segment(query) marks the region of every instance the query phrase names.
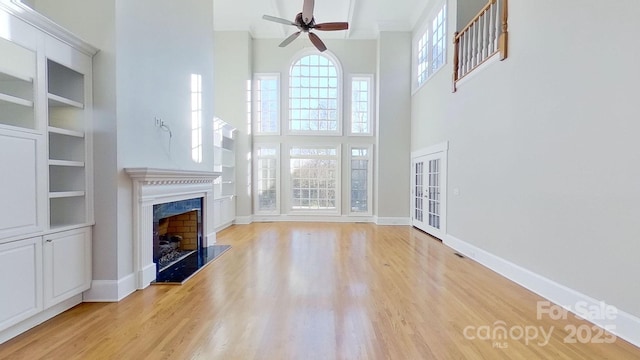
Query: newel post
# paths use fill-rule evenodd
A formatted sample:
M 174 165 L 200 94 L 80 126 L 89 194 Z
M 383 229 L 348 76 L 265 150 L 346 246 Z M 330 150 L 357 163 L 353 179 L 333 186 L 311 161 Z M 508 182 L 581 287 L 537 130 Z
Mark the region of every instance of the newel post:
M 508 0 L 502 0 L 503 2 L 501 18 L 502 25 L 501 28 L 501 32 L 499 40 L 500 56 L 501 61 L 507 58 L 508 54 L 507 48 L 508 42 Z
M 454 35 L 453 42 L 454 46 L 453 63 L 453 88 L 452 92 L 456 92 L 457 90 L 456 84 L 458 79 L 459 73 L 459 36 L 458 38 L 459 32 L 455 32 Z

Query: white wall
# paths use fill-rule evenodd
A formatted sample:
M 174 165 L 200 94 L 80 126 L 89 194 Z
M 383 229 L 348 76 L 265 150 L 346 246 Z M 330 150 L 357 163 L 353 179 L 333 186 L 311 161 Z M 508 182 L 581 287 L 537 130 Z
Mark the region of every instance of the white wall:
M 129 276 L 133 272 L 132 248 L 132 182 L 122 169 L 128 167 L 148 167 L 211 171 L 213 167 L 212 121 L 213 117 L 213 3 L 209 1 L 185 0 L 178 2 L 167 0 L 121 0 L 101 1 L 60 0 L 55 2 L 38 0 L 35 8 L 101 49 L 94 63 L 95 111 L 96 224 L 94 234 L 94 280 L 116 281 Z M 195 163 L 191 158 L 191 113 L 190 74 L 202 74 L 203 94 L 203 163 Z M 172 130 L 173 138 L 155 126 L 155 116 L 161 117 Z
M 119 198 L 123 204 L 132 198 L 130 179 L 121 170 L 128 167 L 144 167 L 211 171 L 213 167 L 213 105 L 213 3 L 194 0 L 176 2 L 168 0 L 119 1 L 116 16 L 118 66 L 116 78 L 118 102 L 118 140 Z M 191 74 L 201 75 L 203 89 L 203 161 L 198 164 L 191 159 Z M 118 273 L 120 278 L 132 272 L 132 220 L 131 207 L 121 206 L 118 211 L 119 235 L 120 239 Z M 170 134 L 155 126 L 154 117 L 160 117 L 171 130 Z
M 116 24 L 118 43 L 118 70 L 117 75 L 119 164 L 123 167 L 141 166 L 196 170 L 212 170 L 212 151 L 205 151 L 203 163 L 196 163 L 191 158 L 191 74 L 197 74 L 203 77 L 203 93 L 205 99 L 203 113 L 205 134 L 212 134 L 213 54 L 212 5 L 202 1 L 192 0 L 178 2 L 169 0 L 138 0 L 118 2 Z M 172 130 L 172 137 L 155 126 L 154 116 L 161 117 Z M 204 136 L 206 149 L 213 149 L 212 136 Z
M 640 284 L 635 278 L 640 272 L 640 229 L 638 225 L 640 192 L 640 152 L 636 143 L 640 125 L 637 119 L 637 85 L 640 81 L 640 69 L 636 64 L 640 51 L 637 39 L 640 27 L 635 15 L 640 13 L 640 3 L 634 0 L 603 2 L 592 0 L 539 0 L 509 2 L 510 54 L 506 61 L 491 64 L 458 86 L 458 93 L 451 94 L 451 62 L 414 96 L 412 104 L 412 149 L 416 150 L 446 140 L 450 141 L 448 185 L 448 232 L 453 236 L 593 298 L 604 301 L 636 316 L 640 316 Z M 449 20 L 455 14 L 451 5 Z
M 245 218 L 252 216 L 252 201 L 250 189 L 251 183 L 251 162 L 248 158 L 252 151 L 250 126 L 247 108 L 247 93 L 248 83 L 252 78 L 252 66 L 253 58 L 252 54 L 253 40 L 248 32 L 215 32 L 215 73 L 214 77 L 215 93 L 214 99 L 215 115 L 230 124 L 237 129 L 235 145 L 236 155 L 236 216 Z
M 479 12 L 489 1 L 487 0 L 464 0 L 457 3 L 456 22 L 456 30 L 460 30 L 468 24 Z M 450 8 L 449 11 L 453 11 Z
M 378 161 L 377 173 L 376 211 L 379 218 L 409 218 L 410 180 L 410 143 L 406 140 L 410 139 L 411 103 L 411 32 L 381 32 L 378 43 L 378 112 L 377 116 L 379 135 L 376 152 Z
M 284 75 L 288 74 L 290 66 L 294 58 L 297 53 L 312 46 L 309 40 L 302 35 L 295 41 L 283 49 L 278 46 L 282 39 L 254 39 L 254 72 L 280 72 Z M 343 68 L 344 74 L 359 73 L 375 73 L 376 69 L 376 44 L 375 40 L 349 40 L 323 39 L 329 50 L 332 53 L 338 58 Z M 283 75 L 283 82 L 285 78 Z

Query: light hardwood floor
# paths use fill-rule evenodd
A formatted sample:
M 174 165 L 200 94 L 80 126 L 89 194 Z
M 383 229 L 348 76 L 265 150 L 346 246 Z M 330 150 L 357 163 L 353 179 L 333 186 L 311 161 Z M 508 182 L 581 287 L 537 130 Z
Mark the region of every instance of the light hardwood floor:
M 370 224 L 265 223 L 230 227 L 218 235 L 218 243 L 233 245 L 231 249 L 182 286 L 153 286 L 133 294 L 119 303 L 85 303 L 0 346 L 0 359 L 377 359 L 640 359 L 640 349 L 618 339 L 612 344 L 565 344 L 566 326 L 592 326 L 569 315 L 568 320 L 554 321 L 547 316 L 536 320 L 536 304 L 543 299 L 470 260 L 456 256 L 452 250 L 425 234 L 409 227 L 380 227 Z M 501 325 L 510 330 L 519 327 L 532 332 L 534 327 L 551 334 L 549 343 L 545 345 L 542 333 L 527 344 L 516 329 L 504 339 L 484 339 L 486 329 L 495 329 Z

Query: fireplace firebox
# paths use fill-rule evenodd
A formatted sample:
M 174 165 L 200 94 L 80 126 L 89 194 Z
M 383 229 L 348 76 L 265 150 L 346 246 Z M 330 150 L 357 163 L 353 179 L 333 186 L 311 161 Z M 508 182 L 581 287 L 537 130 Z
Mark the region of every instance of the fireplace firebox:
M 156 280 L 163 278 L 162 273 L 170 269 L 190 255 L 197 253 L 203 248 L 202 223 L 202 198 L 191 199 L 153 205 L 153 260 L 156 265 Z

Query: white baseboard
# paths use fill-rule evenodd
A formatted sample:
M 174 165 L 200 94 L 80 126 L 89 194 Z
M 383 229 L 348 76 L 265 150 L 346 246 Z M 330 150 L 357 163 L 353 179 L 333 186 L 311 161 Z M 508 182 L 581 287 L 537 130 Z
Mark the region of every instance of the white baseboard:
M 130 274 L 119 280 L 93 280 L 91 288 L 83 293 L 83 302 L 118 302 L 126 297 L 136 291 L 135 274 Z
M 253 222 L 313 222 L 336 223 L 348 223 L 365 222 L 370 223 L 375 221 L 372 216 L 352 216 L 346 215 L 342 216 L 338 215 L 294 215 L 284 214 L 282 215 L 253 215 Z
M 134 289 L 143 289 L 149 286 L 151 282 L 155 281 L 157 273 L 157 267 L 156 263 L 152 262 L 147 265 L 140 271 L 140 275 L 139 279 L 140 283 L 136 284 L 134 278 Z M 130 280 L 126 276 L 124 279 Z
M 206 243 L 206 246 L 211 246 L 215 245 L 217 241 L 217 237 L 216 232 L 213 232 L 213 233 L 206 235 L 205 239 Z
M 375 220 L 374 220 L 377 225 L 384 226 L 399 225 L 410 226 L 411 224 L 411 220 L 410 218 L 402 217 L 375 217 Z
M 56 316 L 81 303 L 82 303 L 82 295 L 79 294 L 75 296 L 51 307 L 19 323 L 0 332 L 0 344 L 5 342 L 34 327 Z
M 253 221 L 253 216 L 237 216 L 233 222 L 234 224 L 243 225 L 248 225 L 252 223 Z
M 448 234 L 444 237 L 444 244 L 471 259 L 541 296 L 575 314 L 576 304 L 583 304 L 588 308 L 596 309 L 601 307 L 604 303 L 526 269 Z M 613 325 L 615 329 L 610 332 L 640 348 L 640 318 L 620 310 L 616 309 L 615 319 L 590 318 L 583 313 L 579 315 L 586 320 L 602 328 Z
M 403 217 L 388 217 L 366 216 L 337 215 L 333 216 L 329 215 L 298 215 L 284 214 L 282 215 L 256 215 L 252 216 L 252 222 L 319 222 L 342 223 L 354 223 L 359 222 L 374 223 L 381 226 L 394 225 L 411 226 L 411 219 Z M 235 224 L 248 224 L 251 222 L 240 222 L 237 217 Z

